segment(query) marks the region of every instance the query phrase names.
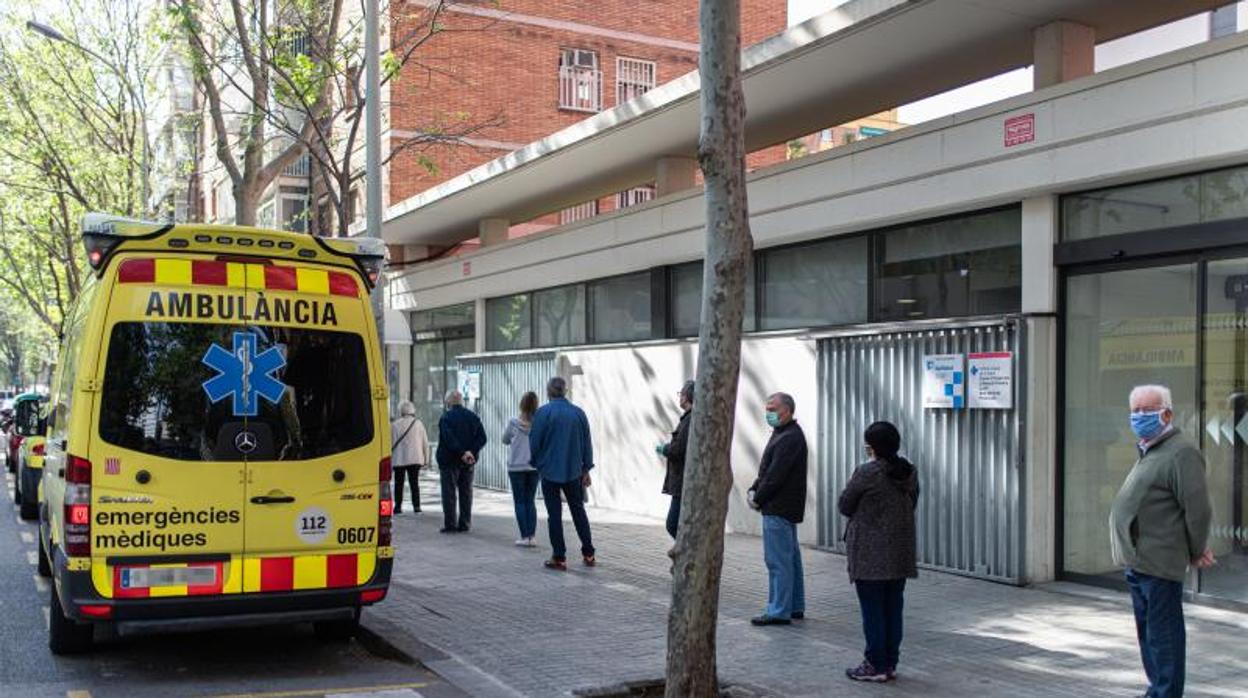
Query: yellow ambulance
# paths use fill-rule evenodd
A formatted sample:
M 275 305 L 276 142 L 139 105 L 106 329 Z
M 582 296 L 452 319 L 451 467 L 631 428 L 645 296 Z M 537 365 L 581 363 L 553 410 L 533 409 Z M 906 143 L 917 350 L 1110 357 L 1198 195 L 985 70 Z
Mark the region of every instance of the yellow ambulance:
M 50 401 L 40 503 L 40 571 L 52 575 L 49 646 L 57 654 L 89 650 L 96 626 L 111 625 L 119 635 L 142 631 L 312 621 L 319 635 L 341 639 L 355 632 L 362 608 L 386 597 L 393 554 L 390 446 L 381 352 L 368 295 L 382 269 L 384 250 L 379 240 L 330 239 L 254 228 L 148 223 L 89 213 L 82 223 L 90 274 L 68 316 Z

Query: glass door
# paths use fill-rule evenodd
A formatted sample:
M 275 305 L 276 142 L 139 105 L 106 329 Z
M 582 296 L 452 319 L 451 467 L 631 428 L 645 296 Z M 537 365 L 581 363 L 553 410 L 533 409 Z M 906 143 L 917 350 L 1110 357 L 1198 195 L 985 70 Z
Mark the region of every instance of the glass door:
M 1246 495 L 1245 487 L 1248 435 L 1248 259 L 1209 261 L 1206 272 L 1205 307 L 1202 328 L 1204 333 L 1203 410 L 1202 450 L 1206 459 L 1208 482 L 1214 514 L 1210 546 L 1219 560 L 1213 568 L 1200 572 L 1199 591 L 1203 594 L 1248 604 L 1248 530 L 1245 519 Z
M 1061 568 L 1066 575 L 1120 584 L 1122 577 L 1111 560 L 1108 522 L 1110 505 L 1136 459 L 1135 440 L 1128 426 L 1128 396 L 1134 385 L 1159 383 L 1171 387 L 1177 423 L 1190 438 L 1197 439 L 1198 336 L 1196 326 L 1199 281 L 1198 264 L 1190 263 L 1069 276 L 1066 287 L 1064 448 Z
M 1111 502 L 1136 459 L 1135 440 L 1127 425 L 1127 400 L 1131 387 L 1155 382 L 1171 387 L 1178 427 L 1202 448 L 1214 514 L 1210 542 L 1219 564 L 1190 578 L 1192 592 L 1238 603 L 1248 603 L 1248 305 L 1248 257 L 1070 275 L 1066 281 L 1064 450 L 1062 508 L 1062 570 L 1065 575 L 1088 581 L 1122 582 L 1110 558 L 1107 518 Z

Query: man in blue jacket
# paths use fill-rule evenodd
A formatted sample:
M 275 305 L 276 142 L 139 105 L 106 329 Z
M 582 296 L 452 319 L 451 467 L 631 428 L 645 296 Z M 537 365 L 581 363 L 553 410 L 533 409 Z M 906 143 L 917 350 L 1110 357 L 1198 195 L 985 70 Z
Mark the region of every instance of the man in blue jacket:
M 591 483 L 589 471 L 593 468 L 592 445 L 588 421 L 584 411 L 566 400 L 566 380 L 556 376 L 548 382 L 547 390 L 549 401 L 536 412 L 530 431 L 531 464 L 539 471 L 543 495 L 548 514 L 549 534 L 554 555 L 544 563 L 547 568 L 566 571 L 566 546 L 563 533 L 561 496 L 566 498 L 581 546 L 585 566 L 594 566 L 596 561 L 589 523 L 584 504 L 585 490 Z
M 462 393 L 453 390 L 446 395 L 446 408 L 439 422 L 439 438 L 436 455 L 440 473 L 441 495 L 444 518 L 442 533 L 466 532 L 470 529 L 474 467 L 481 450 L 487 441 L 483 426 L 477 415 L 464 407 Z M 458 493 L 458 519 L 456 515 L 456 499 Z

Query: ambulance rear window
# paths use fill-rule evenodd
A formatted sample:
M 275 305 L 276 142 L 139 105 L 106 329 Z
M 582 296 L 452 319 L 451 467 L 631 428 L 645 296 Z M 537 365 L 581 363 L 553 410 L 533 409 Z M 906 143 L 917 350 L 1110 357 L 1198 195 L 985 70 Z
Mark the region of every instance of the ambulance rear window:
M 112 328 L 101 400 L 100 435 L 108 443 L 153 455 L 186 461 L 303 460 L 324 457 L 364 446 L 372 440 L 374 428 L 365 348 L 361 337 L 352 333 L 301 328 L 240 326 L 199 323 L 121 322 Z

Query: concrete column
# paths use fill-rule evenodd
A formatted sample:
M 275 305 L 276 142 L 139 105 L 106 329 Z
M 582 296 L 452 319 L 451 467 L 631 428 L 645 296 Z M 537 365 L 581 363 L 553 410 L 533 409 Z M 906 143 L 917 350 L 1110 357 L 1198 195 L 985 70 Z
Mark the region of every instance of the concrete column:
M 488 327 L 486 320 L 486 302 L 484 298 L 479 298 L 475 300 L 474 318 L 475 323 L 474 335 L 475 353 L 484 353 L 486 350 L 486 339 Z
M 510 220 L 499 218 L 487 218 L 479 221 L 478 228 L 479 238 L 483 246 L 495 245 L 507 241 L 510 224 Z
M 1022 203 L 1021 235 L 1022 239 L 1022 312 L 1028 314 L 1057 312 L 1057 276 L 1053 261 L 1053 248 L 1058 241 L 1059 221 L 1059 202 L 1056 196 L 1046 195 L 1025 199 Z
M 674 192 L 690 189 L 696 186 L 696 175 L 698 168 L 696 159 L 683 157 L 663 157 L 656 162 L 656 197 L 661 197 Z
M 1031 583 L 1047 582 L 1055 578 L 1057 541 L 1056 500 L 1061 494 L 1057 489 L 1057 421 L 1061 412 L 1057 404 L 1057 291 L 1058 277 L 1053 262 L 1053 248 L 1058 239 L 1060 224 L 1058 196 L 1045 195 L 1025 199 L 1022 203 L 1022 312 L 1027 315 L 1023 362 L 1024 371 L 1019 378 L 1025 392 L 1025 444 L 1023 477 L 1025 494 L 1026 532 L 1024 576 Z
M 1056 21 L 1033 30 L 1034 89 L 1039 89 L 1089 75 L 1094 72 L 1095 31 L 1091 27 L 1067 21 Z

